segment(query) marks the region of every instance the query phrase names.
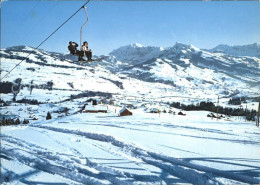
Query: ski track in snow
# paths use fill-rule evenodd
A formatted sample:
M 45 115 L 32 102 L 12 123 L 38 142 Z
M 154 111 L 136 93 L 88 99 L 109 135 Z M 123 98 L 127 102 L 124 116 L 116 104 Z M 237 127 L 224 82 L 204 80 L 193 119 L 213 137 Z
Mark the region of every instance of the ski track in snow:
M 195 131 L 206 132 L 215 133 L 233 136 L 238 136 L 240 135 L 236 134 L 225 132 L 221 130 L 213 129 L 206 129 L 193 127 L 187 126 L 180 126 L 165 124 L 152 124 L 155 125 L 172 128 L 177 128 L 190 129 Z M 91 124 L 93 125 L 97 125 L 104 126 L 122 128 L 132 130 L 134 130 L 146 132 L 162 133 L 164 134 L 177 135 L 196 138 L 201 138 L 201 137 L 193 135 L 189 135 L 179 134 L 168 132 L 154 131 L 143 129 L 133 128 L 129 128 L 122 126 L 107 124 Z M 207 139 L 217 140 L 224 141 L 232 142 L 237 143 L 249 144 L 256 145 L 260 145 L 260 141 L 252 141 L 253 137 L 247 137 L 247 139 L 246 140 L 234 139 L 225 139 L 214 137 L 207 137 Z M 141 125 L 146 126 L 150 124 L 149 123 L 144 123 Z M 133 125 L 134 125 L 134 123 L 127 123 Z M 140 124 L 136 124 L 136 125 L 140 126 Z M 88 125 L 91 125 L 89 122 Z M 106 122 L 108 121 L 104 121 L 102 122 Z M 103 121 L 98 121 L 101 122 Z M 84 124 L 86 123 L 85 121 Z
M 163 183 L 170 184 L 173 182 L 167 176 L 159 175 L 145 175 L 127 172 L 125 171 L 126 167 L 121 170 L 120 169 L 102 165 L 94 162 L 90 159 L 81 155 L 81 153 L 75 149 L 70 147 L 74 155 L 56 152 L 52 152 L 47 149 L 32 143 L 3 134 L 0 136 L 3 143 L 1 158 L 5 158 L 7 160 L 16 160 L 37 170 L 53 174 L 57 174 L 63 177 L 74 181 L 78 183 L 91 184 L 133 184 L 133 182 L 138 182 Z M 104 145 L 96 143 L 92 143 L 92 146 L 96 147 L 114 155 L 118 155 L 124 158 L 126 154 L 130 159 L 134 158 L 137 160 L 141 160 L 146 166 L 140 165 L 142 170 L 149 170 L 149 166 L 156 167 L 165 173 L 177 178 L 181 179 L 183 183 L 202 184 L 222 184 L 214 177 L 220 177 L 240 182 L 252 184 L 259 184 L 260 180 L 247 176 L 223 170 L 221 170 L 192 163 L 188 161 L 175 158 L 152 152 L 140 147 L 138 147 L 131 143 L 127 143 L 112 136 L 108 135 L 77 130 L 72 130 L 42 125 L 29 125 L 34 129 L 42 133 L 46 133 L 46 130 L 53 132 L 52 134 L 59 133 L 82 137 L 95 141 L 112 144 L 118 150 L 114 151 Z M 63 144 L 56 140 L 57 144 Z M 85 162 L 82 162 L 83 158 Z M 248 166 L 251 167 L 257 167 L 253 166 Z

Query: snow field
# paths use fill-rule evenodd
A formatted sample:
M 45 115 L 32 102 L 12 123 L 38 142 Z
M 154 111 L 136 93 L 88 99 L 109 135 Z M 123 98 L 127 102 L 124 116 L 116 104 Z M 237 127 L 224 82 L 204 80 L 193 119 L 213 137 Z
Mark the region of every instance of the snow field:
M 260 181 L 259 176 L 259 147 L 260 141 L 259 130 L 251 123 L 233 121 L 229 122 L 222 120 L 218 121 L 205 118 L 206 112 L 188 112 L 187 117 L 164 114 L 157 114 L 143 113 L 139 110 L 135 110 L 133 117 L 118 117 L 115 113 L 103 114 L 96 114 L 84 113 L 62 118 L 56 121 L 36 122 L 27 126 L 16 126 L 3 127 L 1 137 L 3 155 L 8 156 L 11 160 L 2 159 L 3 167 L 15 161 L 26 169 L 28 164 L 35 169 L 46 172 L 46 165 L 51 166 L 46 173 L 54 173 L 64 178 L 59 182 L 67 182 L 72 181 L 76 183 L 89 182 L 108 184 L 157 183 L 184 183 L 201 184 L 236 183 L 255 183 Z M 19 175 L 15 169 L 7 169 Z M 38 178 L 31 174 L 30 180 Z M 15 149 L 11 155 L 10 147 Z M 20 182 L 14 178 L 14 182 Z

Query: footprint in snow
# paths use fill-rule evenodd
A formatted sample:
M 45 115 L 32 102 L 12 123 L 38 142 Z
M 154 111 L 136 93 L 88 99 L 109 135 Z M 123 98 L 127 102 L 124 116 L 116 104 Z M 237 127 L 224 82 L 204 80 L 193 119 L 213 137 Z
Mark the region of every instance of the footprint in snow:
M 71 140 L 74 142 L 80 142 L 81 140 L 77 138 L 72 138 Z

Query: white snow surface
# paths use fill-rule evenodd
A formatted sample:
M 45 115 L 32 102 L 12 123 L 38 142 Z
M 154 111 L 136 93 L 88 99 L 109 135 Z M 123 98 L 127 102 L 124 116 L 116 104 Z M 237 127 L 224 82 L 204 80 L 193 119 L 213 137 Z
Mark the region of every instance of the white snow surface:
M 206 117 L 211 112 L 203 111 L 185 111 L 186 116 L 177 115 L 180 110 L 168 106 L 172 102 L 180 102 L 184 104 L 196 104 L 202 101 L 210 101 L 216 104 L 220 95 L 220 106 L 232 108 L 244 108 L 257 110 L 260 84 L 260 75 L 259 58 L 250 56 L 237 57 L 224 53 L 217 53 L 201 50 L 194 46 L 177 43 L 172 47 L 166 48 L 146 46 L 139 44 L 131 44 L 113 51 L 101 61 L 89 63 L 76 63 L 77 57 L 66 54 L 52 53 L 41 50 L 36 50 L 11 73 L 7 77 L 4 81 L 13 82 L 20 77 L 22 86 L 16 98 L 16 102 L 12 101 L 13 93 L 1 94 L 1 100 L 9 105 L 0 104 L 1 115 L 13 116 L 22 120 L 29 119 L 30 123 L 26 125 L 1 126 L 1 184 L 260 184 L 260 155 L 259 151 L 260 143 L 260 130 L 255 126 L 255 122 L 246 122 L 244 117 L 228 117 L 218 120 Z M 25 46 L 18 46 L 1 50 L 1 76 L 5 74 L 17 64 L 23 60 L 33 48 Z M 99 105 L 95 106 L 91 105 L 85 106 L 85 110 L 108 110 L 108 113 L 82 113 L 83 108 L 90 99 L 98 100 Z M 247 102 L 240 105 L 231 105 L 227 103 L 230 98 L 247 96 Z M 134 116 L 119 117 L 118 114 L 124 106 L 132 112 Z M 23 100 L 37 100 L 39 104 L 17 103 Z M 160 114 L 149 113 L 150 109 L 161 110 Z M 47 111 L 51 113 L 52 119 L 46 120 Z M 31 93 L 28 87 L 31 84 L 35 85 Z
M 144 184 L 148 183 L 157 184 L 241 184 L 256 184 L 260 182 L 259 174 L 260 158 L 259 160 L 260 130 L 252 123 L 234 118 L 229 121 L 206 118 L 208 112 L 202 111 L 187 112 L 186 116 L 144 113 L 141 109 L 133 110 L 135 116 L 125 117 L 120 117 L 111 112 L 107 114 L 101 113 L 97 114 L 83 113 L 46 121 L 40 121 L 24 126 L 13 126 L 3 127 L 1 131 L 1 168 L 2 172 L 1 179 L 4 184 L 34 183 L 99 184 Z

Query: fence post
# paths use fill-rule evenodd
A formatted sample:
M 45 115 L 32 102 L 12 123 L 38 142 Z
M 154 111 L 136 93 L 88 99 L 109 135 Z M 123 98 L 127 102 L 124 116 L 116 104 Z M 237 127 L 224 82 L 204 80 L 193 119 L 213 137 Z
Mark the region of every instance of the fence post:
M 259 127 L 259 122 L 260 108 L 260 95 L 259 98 L 258 110 L 256 122 L 256 126 Z

